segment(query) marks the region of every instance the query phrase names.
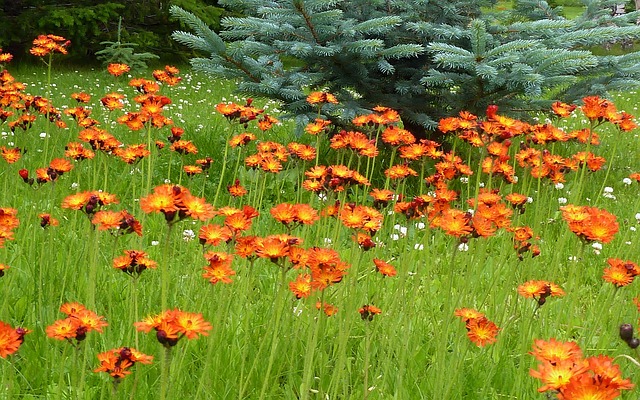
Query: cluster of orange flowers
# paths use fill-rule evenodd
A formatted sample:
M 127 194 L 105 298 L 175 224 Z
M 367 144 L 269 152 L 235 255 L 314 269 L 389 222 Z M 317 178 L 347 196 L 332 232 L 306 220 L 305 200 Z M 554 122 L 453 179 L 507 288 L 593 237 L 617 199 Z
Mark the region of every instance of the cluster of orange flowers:
M 574 342 L 561 342 L 552 338 L 548 341 L 535 339 L 532 354 L 540 363 L 537 369 L 530 369 L 530 375 L 541 380 L 544 385 L 537 390 L 541 392 L 553 391 L 559 399 L 569 400 L 574 399 L 597 399 L 608 400 L 617 398 L 622 390 L 631 390 L 634 386 L 629 380 L 622 377 L 619 366 L 613 363 L 613 358 L 601 355 L 584 358 L 580 347 Z
M 104 372 L 109 374 L 116 382 L 132 372 L 130 370 L 135 363 L 151 364 L 153 357 L 140 352 L 133 348 L 125 347 L 120 348 L 114 349 L 98 354 L 97 357 L 100 363 L 99 367 L 94 370 L 94 372 Z
M 467 331 L 467 335 L 470 340 L 480 348 L 497 341 L 497 335 L 500 329 L 495 323 L 491 321 L 482 313 L 474 309 L 468 308 L 455 309 L 454 315 L 461 318 L 465 325 Z
M 319 219 L 319 215 L 315 209 L 309 205 L 301 203 L 297 204 L 285 203 L 281 203 L 271 208 L 270 213 L 275 220 L 285 225 L 289 230 L 298 225 L 311 225 Z
M 8 356 L 17 352 L 24 340 L 24 336 L 31 332 L 26 329 L 21 327 L 13 328 L 8 324 L 4 322 L 0 321 L 0 357 L 5 358 Z
M 565 293 L 561 287 L 554 283 L 542 280 L 530 280 L 519 286 L 517 290 L 520 295 L 526 298 L 532 298 L 536 300 L 539 306 L 545 305 L 547 297 L 561 297 L 565 295 Z
M 212 327 L 208 322 L 204 320 L 201 314 L 182 311 L 176 308 L 176 309 L 165 311 L 157 315 L 147 317 L 142 321 L 133 323 L 137 330 L 148 333 L 152 330 L 156 331 L 156 337 L 160 344 L 167 348 L 171 348 L 177 344 L 179 340 L 186 336 L 189 339 L 196 339 L 199 335 L 203 335 L 207 336 Z
M 0 247 L 3 247 L 6 240 L 14 240 L 13 232 L 19 225 L 19 220 L 17 217 L 17 211 L 16 209 L 4 207 L 5 208 L 0 208 Z
M 547 178 L 556 183 L 565 181 L 565 174 L 570 171 L 577 171 L 584 163 L 590 171 L 596 171 L 602 168 L 605 159 L 590 152 L 579 152 L 568 158 L 552 153 L 545 149 L 539 149 L 528 145 L 544 145 L 548 143 L 576 140 L 582 143 L 599 144 L 598 135 L 590 128 L 566 132 L 550 124 L 539 124 L 533 125 L 497 114 L 497 107 L 491 105 L 487 110 L 487 120 L 480 122 L 476 116 L 467 112 L 461 112 L 459 116 L 442 119 L 439 124 L 439 130 L 444 133 L 454 133 L 461 139 L 475 147 L 484 147 L 489 155 L 482 161 L 482 169 L 484 173 L 501 176 L 509 183 L 516 183 L 515 171 L 510 161 L 509 149 L 515 136 L 523 136 L 521 147 L 515 157 L 521 167 L 530 169 L 530 174 L 536 178 Z M 637 127 L 628 113 L 617 113 L 612 103 L 596 97 L 586 97 L 581 111 L 589 118 L 606 120 L 615 124 L 623 131 L 628 131 Z M 568 116 L 576 107 L 556 102 L 553 108 L 562 118 Z
M 253 100 L 254 99 L 248 98 L 245 105 L 236 104 L 232 102 L 228 103 L 220 103 L 216 105 L 216 110 L 231 122 L 236 122 L 243 125 L 246 130 L 250 121 L 258 120 L 257 125 L 260 130 L 265 131 L 271 128 L 275 124 L 279 122 L 276 118 L 264 113 L 264 109 L 259 109 L 252 106 Z
M 145 128 L 148 123 L 157 128 L 161 128 L 167 125 L 172 125 L 173 121 L 163 115 L 164 107 L 172 103 L 170 98 L 156 93 L 159 89 L 158 85 L 154 82 L 139 78 L 134 78 L 129 84 L 143 93 L 133 99 L 140 106 L 139 111 L 129 111 L 117 119 L 117 122 L 125 125 L 131 130 L 136 131 Z
M 603 209 L 599 209 L 595 207 L 572 205 L 571 204 L 560 207 L 563 219 L 568 223 L 570 230 L 578 236 L 581 240 L 589 242 L 594 241 L 604 243 L 608 243 L 612 241 L 619 228 L 616 216 Z
M 375 315 L 381 314 L 383 311 L 379 308 L 371 304 L 366 304 L 368 305 L 363 305 L 358 311 L 362 319 L 366 321 L 372 321 Z
M 125 250 L 123 256 L 116 257 L 113 261 L 113 268 L 118 269 L 132 276 L 137 276 L 147 269 L 154 269 L 157 267 L 157 263 L 149 258 L 147 252 L 136 250 Z
M 632 283 L 636 276 L 640 275 L 640 269 L 637 264 L 629 260 L 624 260 L 616 258 L 609 258 L 607 261 L 609 267 L 604 269 L 603 278 L 604 280 L 613 284 L 618 287 L 626 286 Z
M 207 203 L 204 198 L 197 197 L 191 194 L 187 188 L 178 185 L 164 184 L 154 188 L 152 193 L 140 199 L 140 206 L 145 213 L 153 213 L 157 212 L 162 213 L 169 225 L 189 217 L 198 220 L 205 221 L 214 217 L 215 213 L 213 206 Z
M 105 321 L 103 317 L 88 309 L 84 305 L 77 303 L 65 303 L 60 307 L 60 311 L 68 316 L 64 319 L 58 320 L 46 328 L 46 334 L 50 337 L 59 340 L 66 340 L 73 344 L 74 339 L 76 344 L 84 340 L 89 332 L 93 331 L 102 332 L 102 328 L 108 325 Z
M 45 35 L 40 35 L 35 39 L 33 41 L 33 46 L 30 50 L 30 53 L 35 56 L 42 57 L 57 52 L 62 54 L 66 54 L 68 53 L 66 48 L 70 45 L 70 41 L 67 40 L 63 37 L 56 35 L 50 34 Z
M 101 210 L 94 214 L 91 222 L 99 230 L 109 230 L 114 235 L 123 235 L 131 233 L 135 233 L 139 236 L 142 236 L 142 226 L 140 222 L 126 210 L 119 211 Z
M 80 210 L 84 212 L 89 216 L 95 214 L 103 206 L 111 204 L 118 204 L 119 202 L 116 195 L 101 191 L 83 191 L 85 192 L 80 192 L 67 196 L 63 201 L 61 207 L 64 208 L 74 210 Z
M 182 78 L 178 77 L 179 71 L 176 67 L 167 65 L 163 70 L 154 70 L 152 74 L 154 78 L 158 81 L 163 83 L 169 86 L 175 86 L 180 82 Z
M 266 172 L 275 173 L 280 172 L 283 168 L 282 164 L 288 160 L 289 154 L 285 146 L 279 143 L 267 141 L 257 143 L 257 152 L 253 154 L 249 155 L 245 158 L 245 165 L 250 168 L 259 168 Z
M 341 192 L 352 185 L 364 185 L 366 186 L 370 184 L 367 178 L 358 172 L 350 169 L 343 165 L 332 165 L 328 167 L 323 165 L 319 165 L 311 168 L 304 173 L 307 179 L 303 181 L 302 187 L 306 190 L 318 193 L 336 192 Z

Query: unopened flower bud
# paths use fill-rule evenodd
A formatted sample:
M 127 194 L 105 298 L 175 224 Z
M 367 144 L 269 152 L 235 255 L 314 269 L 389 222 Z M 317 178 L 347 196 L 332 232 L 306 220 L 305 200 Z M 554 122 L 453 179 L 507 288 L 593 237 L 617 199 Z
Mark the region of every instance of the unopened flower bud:
M 626 342 L 628 342 L 633 339 L 633 333 L 634 329 L 632 325 L 630 324 L 622 324 L 619 329 L 620 338 Z

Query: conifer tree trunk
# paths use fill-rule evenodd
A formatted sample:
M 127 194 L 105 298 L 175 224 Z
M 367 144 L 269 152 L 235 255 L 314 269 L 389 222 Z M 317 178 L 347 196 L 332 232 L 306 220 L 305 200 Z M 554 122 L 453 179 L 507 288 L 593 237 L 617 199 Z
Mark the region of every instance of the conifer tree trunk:
M 635 5 L 636 11 L 640 10 L 640 0 L 635 0 Z M 640 25 L 640 17 L 639 17 L 635 23 Z

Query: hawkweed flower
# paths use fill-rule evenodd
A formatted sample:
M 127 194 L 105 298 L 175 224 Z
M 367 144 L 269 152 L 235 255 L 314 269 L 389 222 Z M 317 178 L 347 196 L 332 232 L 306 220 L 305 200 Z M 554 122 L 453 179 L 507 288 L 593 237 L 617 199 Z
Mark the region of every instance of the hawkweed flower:
M 142 226 L 138 220 L 137 220 L 125 210 L 121 211 L 112 211 L 100 210 L 94 214 L 91 222 L 99 230 L 109 230 L 114 235 L 123 235 L 135 232 L 138 236 L 142 236 Z
M 530 375 L 535 378 L 540 379 L 544 385 L 537 390 L 540 392 L 555 391 L 560 399 L 613 399 L 619 396 L 621 390 L 630 390 L 635 386 L 627 379 L 622 378 L 619 366 L 615 365 L 612 358 L 604 355 L 583 358 L 581 350 L 575 342 L 561 342 L 551 339 L 550 341 L 536 340 L 534 346 L 534 351 L 530 353 L 540 361 L 537 370 L 530 369 Z
M 160 314 L 154 316 L 150 316 L 139 322 L 133 323 L 137 330 L 148 333 L 153 329 L 156 333 L 156 339 L 166 348 L 170 348 L 176 345 L 178 341 L 185 337 L 188 339 L 195 339 L 200 335 L 207 336 L 212 327 L 208 322 L 204 320 L 201 314 L 186 312 L 176 309 L 164 311 Z
M 0 263 L 0 277 L 3 277 L 5 275 L 5 271 L 9 269 L 10 267 L 9 265 L 3 264 Z
M 46 213 L 42 213 L 38 215 L 38 218 L 40 218 L 40 225 L 42 228 L 46 228 L 50 226 L 57 226 L 59 225 L 59 221 L 51 216 L 50 214 Z
M 461 318 L 465 323 L 465 327 L 467 331 L 467 335 L 470 340 L 480 348 L 497 341 L 497 335 L 500 329 L 495 323 L 491 321 L 482 313 L 474 309 L 468 308 L 463 308 L 454 310 L 454 315 Z
M 24 340 L 25 335 L 32 332 L 22 327 L 13 328 L 8 324 L 4 322 L 0 321 L 0 358 L 7 358 L 8 356 L 17 352 Z
M 212 218 L 215 214 L 213 206 L 207 203 L 204 199 L 192 195 L 187 188 L 177 185 L 165 184 L 154 188 L 152 193 L 147 196 L 140 199 L 140 206 L 145 213 L 153 213 L 157 212 L 163 214 L 167 223 L 172 224 L 188 217 L 199 220 L 205 221 Z
M 305 298 L 309 297 L 312 293 L 313 289 L 311 285 L 311 275 L 307 273 L 298 275 L 294 281 L 289 282 L 288 286 L 291 292 L 299 299 Z
M 13 230 L 18 227 L 19 223 L 19 219 L 17 217 L 17 210 L 12 208 L 0 208 L 0 248 L 4 246 L 4 242 L 7 240 L 14 240 L 14 235 Z
M 81 210 L 89 217 L 94 214 L 103 206 L 120 203 L 115 195 L 100 191 L 84 191 L 86 192 L 81 192 L 67 196 L 63 201 L 61 207 L 74 210 Z
M 56 321 L 51 325 L 46 328 L 46 335 L 54 339 L 61 340 L 65 340 L 76 346 L 86 338 L 87 333 L 93 331 L 102 332 L 102 328 L 108 326 L 103 317 L 90 310 L 86 309 L 82 304 L 76 303 L 65 303 L 60 307 L 60 311 L 66 314 L 66 318 Z
M 157 267 L 157 263 L 149 258 L 146 252 L 135 250 L 124 250 L 125 255 L 118 257 L 113 260 L 113 268 L 118 269 L 132 276 L 138 276 L 147 269 L 154 269 Z
M 563 218 L 569 224 L 569 229 L 585 242 L 595 242 L 608 243 L 612 241 L 619 228 L 616 216 L 603 209 L 599 209 L 595 207 L 583 206 L 579 206 L 568 204 L 559 208 L 561 209 Z
M 100 364 L 94 371 L 95 373 L 102 372 L 108 373 L 113 378 L 114 390 L 117 390 L 117 386 L 120 382 L 122 378 L 131 373 L 131 368 L 137 363 L 148 364 L 152 363 L 153 357 L 140 352 L 134 348 L 124 347 L 114 349 L 98 354 L 97 357 Z
M 526 298 L 532 298 L 537 301 L 538 307 L 539 307 L 545 304 L 548 297 L 561 297 L 565 295 L 565 293 L 561 287 L 554 283 L 541 280 L 530 280 L 519 286 L 517 290 L 520 295 Z
M 618 287 L 626 286 L 632 283 L 635 277 L 640 274 L 640 267 L 635 263 L 629 260 L 625 261 L 621 259 L 614 258 L 610 258 L 606 261 L 610 266 L 604 270 L 603 279 L 608 282 L 613 284 Z
M 208 224 L 210 225 L 205 225 L 200 228 L 198 236 L 201 245 L 205 246 L 206 245 L 216 246 L 223 242 L 228 243 L 233 237 L 233 233 L 231 229 L 225 226 L 214 224 Z
M 249 192 L 240 184 L 240 180 L 236 179 L 233 185 L 231 185 L 227 186 L 228 191 L 231 196 L 236 197 L 241 197 L 247 194 Z
M 126 64 L 120 63 L 112 63 L 107 66 L 107 70 L 109 74 L 115 77 L 121 76 L 122 75 L 130 71 L 130 66 Z
M 337 314 L 338 310 L 338 308 L 334 305 L 329 303 L 325 303 L 318 301 L 317 301 L 315 307 L 316 305 L 316 309 L 321 310 L 322 310 L 325 315 L 329 317 L 333 316 L 333 315 Z
M 381 274 L 386 277 L 392 277 L 397 275 L 397 271 L 396 271 L 395 267 L 390 264 L 389 263 L 377 258 L 374 258 L 373 261 L 377 271 Z
M 0 149 L 0 154 L 5 161 L 10 164 L 12 164 L 18 161 L 19 161 L 22 156 L 23 150 L 17 147 L 11 148 L 6 148 L 5 146 L 1 146 Z
M 47 35 L 40 35 L 35 39 L 33 41 L 33 46 L 30 50 L 31 54 L 38 57 L 43 57 L 55 53 L 67 54 L 67 48 L 71 43 L 63 37 L 57 35 L 49 34 Z
M 380 314 L 381 314 L 382 310 L 374 305 L 366 304 L 361 307 L 358 311 L 363 321 L 373 321 L 374 316 Z
M 227 253 L 210 251 L 204 254 L 205 259 L 208 261 L 208 265 L 204 267 L 204 273 L 202 274 L 203 278 L 208 279 L 211 284 L 215 284 L 221 282 L 227 284 L 233 283 L 231 277 L 237 273 L 231 268 L 233 255 Z

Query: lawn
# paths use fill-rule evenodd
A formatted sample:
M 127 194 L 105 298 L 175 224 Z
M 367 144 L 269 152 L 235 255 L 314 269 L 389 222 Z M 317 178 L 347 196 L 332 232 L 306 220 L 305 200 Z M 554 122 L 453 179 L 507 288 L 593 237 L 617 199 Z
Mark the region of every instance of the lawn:
M 234 97 L 229 82 L 217 82 L 187 69 L 112 76 L 105 70 L 57 70 L 54 57 L 50 76 L 47 67 L 14 69 L 10 63 L 2 76 L 2 111 L 11 112 L 0 126 L 3 158 L 0 182 L 0 284 L 3 293 L 0 315 L 0 397 L 10 399 L 208 398 L 295 399 L 453 399 L 542 398 L 560 388 L 550 372 L 559 363 L 576 376 L 567 391 L 591 386 L 637 398 L 637 353 L 620 338 L 620 324 L 637 324 L 638 227 L 640 223 L 638 132 L 625 112 L 636 115 L 637 93 L 620 94 L 608 102 L 594 98 L 562 117 L 551 114 L 526 123 L 502 117 L 499 110 L 478 117 L 454 116 L 441 122 L 447 145 L 415 142 L 388 108 L 360 117 L 358 132 L 342 133 L 318 120 L 297 136 L 292 122 L 280 121 L 276 103 Z M 308 99 L 319 107 L 333 98 L 319 94 Z M 550 360 L 545 352 L 566 355 L 566 361 Z

